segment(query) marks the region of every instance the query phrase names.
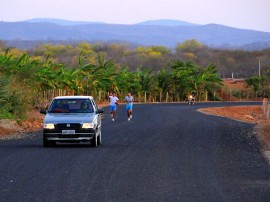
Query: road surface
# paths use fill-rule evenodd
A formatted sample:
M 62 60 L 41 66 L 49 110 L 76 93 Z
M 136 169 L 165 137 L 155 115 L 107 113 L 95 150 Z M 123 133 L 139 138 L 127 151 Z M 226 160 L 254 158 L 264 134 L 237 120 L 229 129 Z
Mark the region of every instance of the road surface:
M 95 148 L 75 144 L 59 145 L 55 147 L 43 148 L 42 143 L 42 133 L 38 132 L 21 139 L 0 141 L 0 201 L 100 201 L 104 202 L 111 201 L 121 202 L 136 201 L 208 201 L 270 201 L 270 166 L 260 152 L 260 146 L 252 129 L 254 125 L 235 121 L 225 118 L 206 115 L 195 110 L 199 108 L 213 106 L 240 105 L 244 103 L 198 103 L 192 107 L 182 103 L 177 104 L 149 104 L 135 105 L 133 118 L 131 122 L 127 122 L 124 105 L 119 106 L 116 121 L 112 123 L 107 107 L 103 116 L 102 135 L 102 146 Z

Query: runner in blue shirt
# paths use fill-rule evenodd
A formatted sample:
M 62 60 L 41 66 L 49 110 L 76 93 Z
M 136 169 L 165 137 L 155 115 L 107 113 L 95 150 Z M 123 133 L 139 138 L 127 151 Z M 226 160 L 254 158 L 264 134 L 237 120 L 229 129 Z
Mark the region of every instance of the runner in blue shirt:
M 126 103 L 126 108 L 128 119 L 129 122 L 132 117 L 132 112 L 133 102 L 134 100 L 133 95 L 132 97 L 130 91 L 125 98 L 124 100 Z

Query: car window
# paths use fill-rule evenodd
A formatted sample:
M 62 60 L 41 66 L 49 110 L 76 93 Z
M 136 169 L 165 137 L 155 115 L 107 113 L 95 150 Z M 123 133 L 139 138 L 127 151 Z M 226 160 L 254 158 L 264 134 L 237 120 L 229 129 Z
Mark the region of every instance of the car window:
M 93 105 L 89 99 L 55 99 L 50 106 L 48 111 L 52 113 L 93 113 L 94 111 Z

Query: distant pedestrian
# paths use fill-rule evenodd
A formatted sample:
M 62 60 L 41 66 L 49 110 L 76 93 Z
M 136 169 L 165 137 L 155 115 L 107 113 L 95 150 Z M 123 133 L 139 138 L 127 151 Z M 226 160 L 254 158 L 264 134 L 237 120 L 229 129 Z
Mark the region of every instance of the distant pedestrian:
M 115 119 L 117 107 L 115 107 L 119 104 L 118 102 L 119 100 L 117 96 L 116 98 L 116 93 L 114 92 L 109 96 L 110 102 L 110 111 L 112 119 L 113 122 Z
M 130 92 L 129 92 L 125 98 L 124 100 L 126 103 L 126 108 L 128 119 L 129 122 L 132 117 L 132 113 L 133 103 L 134 99 Z

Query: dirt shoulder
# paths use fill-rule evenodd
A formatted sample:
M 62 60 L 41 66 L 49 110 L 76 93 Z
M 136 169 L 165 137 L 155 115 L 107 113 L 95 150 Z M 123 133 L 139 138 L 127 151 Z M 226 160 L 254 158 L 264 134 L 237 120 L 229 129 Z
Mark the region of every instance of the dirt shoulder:
M 44 115 L 40 114 L 39 111 L 32 111 L 32 112 L 28 114 L 29 119 L 19 122 L 17 122 L 13 120 L 5 119 L 1 119 L 0 122 L 0 139 L 17 139 L 22 137 L 25 133 L 29 133 L 37 131 L 42 129 L 42 125 L 44 117 Z

